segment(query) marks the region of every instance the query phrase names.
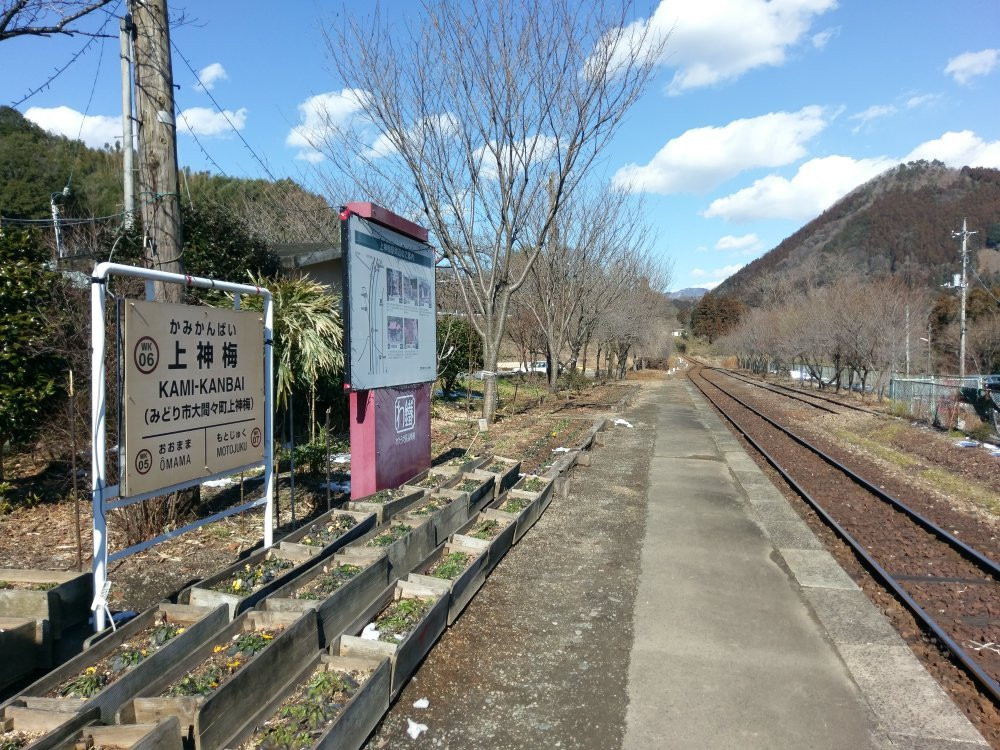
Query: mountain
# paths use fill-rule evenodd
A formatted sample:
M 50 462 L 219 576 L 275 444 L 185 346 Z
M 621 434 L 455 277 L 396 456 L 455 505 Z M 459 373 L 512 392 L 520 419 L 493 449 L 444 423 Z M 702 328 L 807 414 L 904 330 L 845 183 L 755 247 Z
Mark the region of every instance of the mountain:
M 672 300 L 695 300 L 699 299 L 706 294 L 708 290 L 701 288 L 686 288 L 677 291 L 668 293 L 667 297 Z
M 818 287 L 843 274 L 854 273 L 870 278 L 892 275 L 903 277 L 915 285 L 936 287 L 960 271 L 960 241 L 953 238 L 951 232 L 961 229 L 963 218 L 967 218 L 969 229 L 980 232 L 970 243 L 976 269 L 987 275 L 1000 274 L 1000 254 L 994 249 L 1000 241 L 1000 170 L 983 168 L 950 169 L 940 162 L 919 161 L 897 166 L 860 186 L 760 258 L 747 265 L 716 288 L 715 294 L 733 296 L 753 306 L 777 280 L 785 281 L 784 288 Z

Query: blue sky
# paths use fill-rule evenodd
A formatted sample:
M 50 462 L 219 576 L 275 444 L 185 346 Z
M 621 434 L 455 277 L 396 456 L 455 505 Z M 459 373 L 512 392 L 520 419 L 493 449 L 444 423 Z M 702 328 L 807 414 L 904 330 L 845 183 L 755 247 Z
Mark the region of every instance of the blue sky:
M 852 188 L 904 159 L 939 159 L 951 165 L 1000 166 L 1000 2 L 988 0 L 662 0 L 636 21 L 672 32 L 654 80 L 610 146 L 603 166 L 608 176 L 644 195 L 647 220 L 657 233 L 656 251 L 674 263 L 673 288 L 713 285 L 773 247 Z M 275 177 L 288 176 L 318 190 L 323 162 L 296 142 L 294 133 L 318 95 L 340 91 L 344 84 L 333 76 L 321 32 L 322 23 L 338 23 L 333 4 L 214 1 L 206 3 L 170 3 L 172 15 L 184 10 L 192 22 L 173 30 L 173 41 L 229 118 L 222 118 L 179 54 L 174 56 L 179 121 L 179 162 L 198 170 L 218 171 L 185 130 L 185 120 L 217 166 L 231 176 L 268 176 L 230 127 L 232 122 Z M 98 145 L 121 137 L 117 38 L 95 43 L 46 89 L 18 105 L 19 110 L 45 128 Z M 17 38 L 0 43 L 0 103 L 13 104 L 40 85 L 86 43 L 84 38 Z M 362 196 L 330 196 L 334 203 Z M 94 16 L 88 26 L 100 25 L 105 17 Z M 355 3 L 352 13 L 363 13 L 364 3 Z

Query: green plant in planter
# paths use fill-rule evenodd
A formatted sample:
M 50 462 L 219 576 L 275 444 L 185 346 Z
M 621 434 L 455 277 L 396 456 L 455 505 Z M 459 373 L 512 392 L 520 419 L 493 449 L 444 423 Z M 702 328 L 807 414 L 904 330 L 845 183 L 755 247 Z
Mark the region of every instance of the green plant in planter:
M 461 492 L 471 493 L 478 489 L 482 486 L 482 482 L 477 480 L 465 480 L 458 485 L 455 489 Z
M 86 668 L 82 674 L 67 684 L 62 691 L 62 696 L 88 698 L 96 694 L 102 690 L 107 683 L 107 679 L 106 675 L 97 671 L 96 667 L 91 666 Z
M 318 576 L 305 587 L 296 591 L 294 598 L 305 600 L 317 600 L 327 597 L 360 572 L 362 568 L 356 565 L 343 564 Z
M 387 547 L 410 532 L 412 528 L 405 524 L 395 524 L 385 531 L 377 535 L 367 542 L 366 546 L 379 547 Z
M 500 522 L 495 519 L 486 519 L 478 524 L 474 529 L 470 535 L 475 538 L 483 540 L 488 540 L 492 539 L 499 533 L 501 526 Z
M 484 470 L 490 473 L 498 474 L 502 474 L 506 472 L 510 467 L 502 462 L 494 462 L 488 467 Z
M 379 632 L 379 640 L 396 644 L 412 630 L 431 606 L 431 600 L 416 598 L 403 598 L 389 605 L 375 620 L 376 628 Z
M 422 516 L 427 516 L 451 502 L 450 498 L 438 496 L 432 498 L 415 510 L 413 511 L 413 515 Z
M 500 510 L 511 513 L 519 513 L 525 509 L 531 502 L 531 500 L 517 497 L 510 497 L 500 506 Z
M 358 522 L 355 518 L 346 514 L 336 516 L 325 524 L 313 524 L 306 535 L 299 542 L 308 546 L 325 546 L 355 526 Z
M 292 567 L 293 562 L 270 555 L 256 565 L 246 564 L 243 570 L 215 584 L 211 589 L 240 596 L 245 596 L 274 580 L 281 571 Z
M 541 479 L 533 476 L 532 478 L 526 479 L 519 489 L 533 493 L 540 493 L 546 488 L 548 483 Z
M 450 479 L 449 475 L 432 473 L 419 482 L 417 486 L 425 488 L 433 488 L 438 486 Z
M 429 575 L 437 578 L 449 580 L 457 577 L 468 567 L 472 560 L 472 555 L 460 552 L 452 552 L 430 569 Z

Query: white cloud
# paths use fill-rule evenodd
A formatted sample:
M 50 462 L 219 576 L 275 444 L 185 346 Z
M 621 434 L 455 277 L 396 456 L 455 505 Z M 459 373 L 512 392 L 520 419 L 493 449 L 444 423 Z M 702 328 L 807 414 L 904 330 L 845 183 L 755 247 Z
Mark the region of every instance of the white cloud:
M 695 268 L 690 272 L 689 276 L 696 279 L 707 278 L 711 280 L 691 285 L 698 288 L 713 289 L 720 284 L 727 278 L 741 269 L 744 264 L 734 264 L 710 270 Z
M 989 142 L 985 141 L 970 130 L 947 132 L 937 139 L 931 140 L 919 145 L 905 157 L 904 162 L 922 159 L 930 161 L 939 160 L 951 167 L 973 166 L 978 167 L 1000 168 L 1000 140 Z
M 939 94 L 921 94 L 917 95 L 914 95 L 908 98 L 905 103 L 906 108 L 911 109 L 931 104 L 937 101 L 941 98 Z
M 745 170 L 753 168 L 782 166 L 800 159 L 806 154 L 805 143 L 822 131 L 826 124 L 822 107 L 808 106 L 797 112 L 776 112 L 753 118 L 736 120 L 722 127 L 709 126 L 690 130 L 667 142 L 647 165 L 627 164 L 614 175 L 615 183 L 638 192 L 650 192 L 663 194 L 706 191 Z
M 102 148 L 104 144 L 120 141 L 122 136 L 121 118 L 116 116 L 92 115 L 85 115 L 64 105 L 52 108 L 31 107 L 23 114 L 26 118 L 48 132 L 74 139 L 79 139 L 92 148 Z
M 810 40 L 814 48 L 819 49 L 823 49 L 829 42 L 832 38 L 838 35 L 840 30 L 839 27 L 833 27 L 813 35 Z
M 540 134 L 511 145 L 504 144 L 499 147 L 495 144 L 491 144 L 489 148 L 485 146 L 479 148 L 475 153 L 476 159 L 480 162 L 479 167 L 481 176 L 491 179 L 496 179 L 498 172 L 498 160 L 501 164 L 512 165 L 515 171 L 522 170 L 530 164 L 548 159 L 556 152 L 558 145 L 557 138 L 548 135 Z
M 967 85 L 973 78 L 989 74 L 997 65 L 1000 60 L 1000 49 L 987 49 L 977 52 L 967 52 L 959 55 L 949 60 L 944 72 L 951 75 L 961 85 Z
M 345 125 L 361 111 L 367 92 L 360 89 L 344 89 L 338 92 L 328 92 L 310 97 L 298 105 L 300 116 L 300 124 L 292 128 L 286 137 L 286 145 L 300 150 L 295 158 L 315 163 L 323 160 L 324 156 L 316 148 L 321 145 L 340 127 Z
M 731 235 L 724 236 L 718 240 L 715 246 L 715 250 L 728 251 L 748 250 L 755 248 L 759 245 L 759 239 L 756 234 L 750 233 L 739 237 Z
M 194 89 L 200 91 L 209 91 L 213 90 L 217 81 L 228 80 L 228 75 L 221 63 L 211 63 L 211 64 L 200 70 L 197 77 L 200 82 L 195 84 Z
M 864 125 L 874 120 L 883 118 L 895 114 L 897 110 L 894 105 L 872 105 L 866 109 L 850 116 L 849 120 L 857 120 L 860 124 L 852 131 L 858 133 Z
M 200 136 L 215 136 L 241 130 L 245 127 L 246 122 L 247 108 L 241 108 L 235 111 L 227 110 L 220 112 L 210 108 L 198 107 L 192 107 L 181 111 L 176 119 L 178 132 Z
M 451 136 L 457 134 L 459 125 L 456 117 L 449 113 L 445 113 L 424 118 L 418 123 L 404 133 L 405 141 L 417 142 L 421 139 L 431 139 L 443 136 Z M 392 139 L 384 133 L 380 133 L 373 143 L 365 152 L 366 158 L 377 159 L 396 154 L 398 151 Z
M 804 39 L 814 18 L 837 6 L 835 0 L 662 0 L 651 17 L 634 23 L 627 29 L 627 37 L 638 38 L 646 31 L 652 40 L 668 37 L 661 64 L 677 69 L 666 91 L 672 95 L 738 78 L 748 71 L 764 66 L 777 66 L 784 63 L 789 49 Z
M 801 165 L 791 180 L 774 174 L 756 181 L 749 187 L 713 201 L 703 215 L 707 217 L 720 217 L 730 221 L 747 221 L 759 219 L 775 219 L 808 220 L 816 216 L 854 188 L 899 162 L 884 157 L 857 160 L 844 156 L 831 156 L 809 160 Z

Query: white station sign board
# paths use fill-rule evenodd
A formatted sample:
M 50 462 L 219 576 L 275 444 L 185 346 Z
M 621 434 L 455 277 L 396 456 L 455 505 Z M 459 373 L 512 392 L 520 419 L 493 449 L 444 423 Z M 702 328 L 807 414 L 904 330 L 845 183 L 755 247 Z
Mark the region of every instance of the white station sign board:
M 431 246 L 352 213 L 348 219 L 344 240 L 347 286 L 346 307 L 350 353 L 347 378 L 354 391 L 434 381 L 436 376 L 435 259 Z
M 129 300 L 125 310 L 124 455 L 122 465 L 122 496 L 134 496 L 244 467 L 264 460 L 264 413 L 263 316 L 258 312 Z

